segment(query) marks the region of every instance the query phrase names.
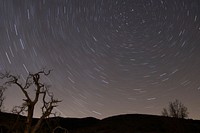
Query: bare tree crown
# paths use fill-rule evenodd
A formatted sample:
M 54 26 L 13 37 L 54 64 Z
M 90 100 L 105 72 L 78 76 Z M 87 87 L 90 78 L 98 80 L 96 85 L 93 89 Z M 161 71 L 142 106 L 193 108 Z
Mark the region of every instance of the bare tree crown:
M 52 113 L 53 115 L 52 110 L 56 107 L 57 107 L 59 102 L 62 102 L 59 100 L 54 98 L 54 97 L 53 93 L 50 93 L 49 90 L 49 86 L 42 82 L 41 80 L 41 76 L 47 76 L 51 73 L 51 69 L 46 72 L 43 70 L 33 74 L 31 73 L 29 73 L 26 79 L 24 84 L 23 84 L 19 81 L 20 77 L 18 76 L 13 75 L 8 72 L 2 73 L 0 74 L 0 78 L 2 79 L 6 79 L 5 85 L 16 85 L 21 90 L 25 97 L 25 99 L 23 99 L 24 103 L 20 106 L 16 106 L 13 108 L 13 112 L 19 114 L 26 112 L 27 112 L 26 128 L 25 129 L 24 133 L 34 133 L 38 130 L 40 126 L 42 121 L 47 117 L 49 117 Z M 34 112 L 35 106 L 38 102 L 39 98 L 41 98 L 43 104 L 41 108 L 42 110 L 42 114 L 36 125 L 33 128 L 32 125 L 33 114 Z M 33 98 L 31 98 L 27 90 L 31 88 L 32 85 L 35 89 L 35 94 Z
M 168 109 L 164 108 L 162 112 L 161 112 L 163 116 L 166 116 L 178 118 L 187 118 L 189 113 L 188 114 L 187 107 L 184 106 L 180 101 L 176 99 L 174 102 L 169 102 Z

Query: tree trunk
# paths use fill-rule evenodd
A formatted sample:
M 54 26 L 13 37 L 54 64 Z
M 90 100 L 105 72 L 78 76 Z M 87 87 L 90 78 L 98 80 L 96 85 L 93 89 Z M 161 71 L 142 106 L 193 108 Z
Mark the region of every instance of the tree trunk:
M 31 133 L 35 133 L 40 127 L 42 122 L 44 119 L 45 118 L 40 118 L 37 123 L 32 130 Z
M 29 102 L 30 105 L 28 107 L 28 112 L 27 119 L 25 125 L 26 123 L 25 128 L 25 129 L 24 133 L 31 133 L 31 129 L 33 116 L 34 108 L 34 104 L 30 103 Z

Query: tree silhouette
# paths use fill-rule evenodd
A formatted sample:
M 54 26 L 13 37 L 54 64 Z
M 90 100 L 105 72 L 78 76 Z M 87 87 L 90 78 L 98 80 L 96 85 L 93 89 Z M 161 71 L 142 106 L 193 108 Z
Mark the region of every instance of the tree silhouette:
M 0 86 L 0 112 L 2 112 L 4 108 L 3 103 L 5 99 L 4 94 L 4 92 L 6 88 L 2 86 Z
M 20 80 L 20 76 L 16 76 L 9 73 L 10 72 L 1 73 L 0 76 L 1 79 L 5 79 L 8 80 L 4 83 L 7 85 L 15 85 L 21 90 L 25 97 L 25 99 L 23 99 L 24 103 L 20 106 L 15 106 L 13 109 L 13 113 L 21 114 L 25 112 L 27 113 L 27 114 L 24 133 L 35 133 L 40 127 L 43 120 L 53 114 L 52 111 L 58 104 L 58 103 L 62 101 L 55 99 L 53 94 L 49 92 L 49 86 L 42 82 L 41 80 L 41 76 L 47 76 L 50 74 L 51 70 L 50 69 L 47 73 L 43 70 L 33 74 L 29 73 L 26 79 L 24 84 L 23 84 L 18 80 Z M 32 126 L 32 122 L 34 113 L 35 106 L 38 102 L 41 98 L 42 100 L 42 104 L 43 104 L 41 108 L 42 110 L 42 114 L 38 121 L 37 121 L 36 125 Z M 29 91 L 34 88 L 35 90 L 33 98 L 30 95 Z
M 162 112 L 162 115 L 165 116 L 179 118 L 183 118 L 183 119 L 188 117 L 189 112 L 187 111 L 187 107 L 184 106 L 180 101 L 176 99 L 174 102 L 169 102 L 168 109 L 164 108 Z

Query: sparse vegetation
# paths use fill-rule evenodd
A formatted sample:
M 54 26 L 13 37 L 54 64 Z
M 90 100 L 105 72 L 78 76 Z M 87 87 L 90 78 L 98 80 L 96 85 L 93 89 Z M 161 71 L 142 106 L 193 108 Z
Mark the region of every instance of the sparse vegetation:
M 169 102 L 168 109 L 164 108 L 162 112 L 162 115 L 165 116 L 179 118 L 184 118 L 182 119 L 187 118 L 188 118 L 189 111 L 188 113 L 187 107 L 184 106 L 180 101 L 176 99 L 175 101 L 171 102 Z
M 16 76 L 9 73 L 10 72 L 1 73 L 0 76 L 1 79 L 5 79 L 6 80 L 5 85 L 14 85 L 18 87 L 21 90 L 25 97 L 25 99 L 23 99 L 24 103 L 20 106 L 16 106 L 14 107 L 12 112 L 18 114 L 27 113 L 27 115 L 25 125 L 24 133 L 34 133 L 39 129 L 41 125 L 43 120 L 53 114 L 52 110 L 57 106 L 59 102 L 62 102 L 59 100 L 55 99 L 53 94 L 49 92 L 49 86 L 42 82 L 41 77 L 42 76 L 47 76 L 50 74 L 51 70 L 50 69 L 47 73 L 43 70 L 33 74 L 29 73 L 26 79 L 24 84 L 23 85 L 21 80 L 20 82 L 20 76 Z M 42 116 L 38 119 L 37 123 L 33 126 L 32 124 L 35 107 L 39 100 L 41 100 L 43 105 L 42 104 L 41 110 L 42 108 Z M 31 93 L 34 93 L 34 96 L 32 97 L 33 94 Z

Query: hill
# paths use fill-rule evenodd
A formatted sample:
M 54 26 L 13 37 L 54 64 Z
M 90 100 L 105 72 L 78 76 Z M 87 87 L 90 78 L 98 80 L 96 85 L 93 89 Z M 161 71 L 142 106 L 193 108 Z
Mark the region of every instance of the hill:
M 86 118 L 67 118 L 57 117 L 49 118 L 44 121 L 42 126 L 39 132 L 42 133 L 49 133 L 58 126 L 66 129 L 71 133 L 200 133 L 200 121 L 198 120 L 185 119 L 181 119 L 159 116 L 152 115 L 132 114 L 128 114 L 124 115 L 121 115 L 109 117 L 101 120 L 94 118 L 90 117 Z M 24 126 L 25 117 L 7 113 L 0 113 L 0 132 L 1 132 L 5 133 L 12 129 L 12 133 L 17 131 L 22 133 Z M 63 133 L 62 129 L 59 128 L 54 132 L 59 133 Z M 38 120 L 39 119 L 34 119 L 33 124 Z

